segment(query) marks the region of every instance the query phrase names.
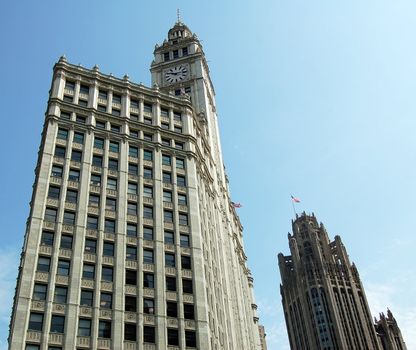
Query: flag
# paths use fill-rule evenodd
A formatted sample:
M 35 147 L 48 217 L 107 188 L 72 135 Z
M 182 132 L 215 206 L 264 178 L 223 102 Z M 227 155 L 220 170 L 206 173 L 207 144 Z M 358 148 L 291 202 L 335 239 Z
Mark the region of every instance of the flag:
M 296 203 L 300 203 L 300 199 L 295 197 L 292 195 L 291 194 L 292 202 Z
M 239 203 L 231 202 L 231 203 L 234 208 L 240 208 L 243 206 Z

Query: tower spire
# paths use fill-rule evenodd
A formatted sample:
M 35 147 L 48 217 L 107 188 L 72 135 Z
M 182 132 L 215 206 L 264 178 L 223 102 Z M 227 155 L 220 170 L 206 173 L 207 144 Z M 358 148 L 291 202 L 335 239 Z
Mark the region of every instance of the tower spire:
M 180 24 L 181 23 L 180 14 L 180 10 L 178 7 L 177 12 L 177 23 Z

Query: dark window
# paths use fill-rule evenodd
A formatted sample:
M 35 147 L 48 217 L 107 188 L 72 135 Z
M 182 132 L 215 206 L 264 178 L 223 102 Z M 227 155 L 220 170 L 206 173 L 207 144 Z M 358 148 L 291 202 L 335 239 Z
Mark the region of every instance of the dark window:
M 53 165 L 51 175 L 53 176 L 51 177 L 56 177 L 61 178 L 62 176 L 63 170 L 64 169 L 60 166 Z
M 177 303 L 175 302 L 167 302 L 167 316 L 172 317 L 177 317 Z
M 162 145 L 166 146 L 170 146 L 171 145 L 171 141 L 168 139 L 162 138 Z
M 114 256 L 114 244 L 110 242 L 104 242 L 103 249 L 103 255 L 106 256 Z
M 196 347 L 196 332 L 194 331 L 190 331 L 186 330 L 185 333 L 186 348 L 187 347 Z
M 170 191 L 163 191 L 163 201 L 166 202 L 172 202 L 172 192 Z
M 147 314 L 154 314 L 154 300 L 152 299 L 144 299 L 143 304 L 143 312 Z
M 92 164 L 94 166 L 98 167 L 102 167 L 102 164 L 103 160 L 102 156 L 97 155 L 93 155 Z
M 137 283 L 137 272 L 134 270 L 126 270 L 126 284 L 132 285 L 136 285 Z
M 57 139 L 67 140 L 68 138 L 68 130 L 59 128 L 58 131 L 57 135 Z
M 169 117 L 169 111 L 167 109 L 161 108 L 160 113 L 162 117 Z
M 153 228 L 151 227 L 144 227 L 143 230 L 143 238 L 146 240 L 152 241 L 153 239 Z
M 182 269 L 191 269 L 191 260 L 190 256 L 181 256 L 181 263 Z
M 137 176 L 138 174 L 138 166 L 135 164 L 129 163 L 128 166 L 128 172 L 129 174 Z
M 154 288 L 154 274 L 145 272 L 143 274 L 143 287 L 146 288 Z
M 175 267 L 175 255 L 170 253 L 165 253 L 165 266 L 170 267 Z
M 128 215 L 132 215 L 136 216 L 137 214 L 137 204 L 135 203 L 128 202 L 127 209 L 127 213 Z
M 63 100 L 63 101 L 71 103 L 73 102 L 73 98 L 72 96 L 64 95 Z
M 172 224 L 173 220 L 173 212 L 169 210 L 164 210 L 164 221 L 167 222 L 171 222 Z
M 130 108 L 133 108 L 138 109 L 139 107 L 139 102 L 140 101 L 136 100 L 131 99 L 130 102 Z
M 107 178 L 107 189 L 116 190 L 117 190 L 117 179 L 111 178 Z
M 99 321 L 98 337 L 103 338 L 111 338 L 111 321 Z
M 80 93 L 85 94 L 89 94 L 89 86 L 85 85 L 80 85 Z
M 173 50 L 173 58 L 175 59 L 179 57 L 179 54 L 178 50 Z
M 169 61 L 170 60 L 169 53 L 170 52 L 166 52 L 162 55 L 164 55 L 164 61 Z
M 182 225 L 188 225 L 188 216 L 189 215 L 180 213 L 179 216 L 179 224 Z
M 38 258 L 37 271 L 45 272 L 49 272 L 50 266 L 50 258 L 41 256 Z
M 100 99 L 107 100 L 107 95 L 108 97 L 107 91 L 99 90 L 99 93 L 98 98 Z
M 71 168 L 69 172 L 68 179 L 69 181 L 73 181 L 78 182 L 80 178 L 80 171 L 78 170 L 72 169 Z
M 138 148 L 133 146 L 129 146 L 129 156 L 131 157 L 138 158 Z
M 145 249 L 144 251 L 143 249 L 143 263 L 148 264 L 153 264 L 154 262 L 153 250 L 149 250 Z
M 144 218 L 153 219 L 153 207 L 144 206 L 143 209 L 143 216 Z
M 182 133 L 182 128 L 177 126 L 174 126 L 174 131 L 178 133 Z M 179 169 L 179 166 L 178 167 Z
M 130 115 L 130 120 L 138 121 L 139 119 L 139 118 L 138 114 L 134 113 L 131 112 Z
M 177 121 L 182 121 L 182 116 L 180 112 L 175 112 L 173 113 L 174 115 L 174 120 Z
M 64 158 L 65 156 L 66 149 L 63 147 L 56 146 L 55 149 L 55 154 L 53 154 L 57 157 Z
M 47 231 L 43 231 L 42 234 L 41 241 L 41 245 L 53 246 L 54 238 L 54 233 L 52 232 Z
M 121 104 L 121 96 L 116 94 L 113 94 L 112 102 L 117 104 Z
M 178 330 L 176 329 L 168 329 L 168 345 L 179 345 Z
M 188 48 L 187 47 L 183 47 L 182 50 L 182 56 L 187 56 L 188 54 Z
M 143 177 L 146 179 L 152 179 L 153 177 L 153 172 L 151 168 L 144 168 L 143 171 Z
M 127 236 L 129 236 L 136 237 L 137 235 L 137 225 L 135 224 L 129 224 L 128 222 L 127 227 Z
M 143 196 L 149 198 L 153 198 L 153 187 L 145 186 L 143 188 Z
M 174 233 L 170 231 L 165 231 L 164 234 L 164 243 L 167 244 L 174 244 Z
M 177 185 L 180 187 L 185 187 L 186 185 L 186 180 L 184 176 L 178 175 L 177 176 Z
M 192 294 L 193 292 L 193 285 L 192 280 L 186 279 L 182 279 L 182 288 L 184 293 Z
M 172 178 L 171 173 L 165 172 L 163 172 L 163 182 L 166 183 L 170 183 L 172 182 Z
M 46 300 L 47 290 L 47 285 L 41 284 L 35 284 L 34 287 L 33 294 L 32 298 L 34 299 L 32 300 Z
M 54 199 L 59 199 L 60 195 L 60 188 L 58 187 L 53 186 L 49 186 L 48 197 Z
M 180 246 L 183 247 L 189 247 L 190 245 L 190 240 L 189 235 L 185 234 L 180 234 Z
M 71 155 L 71 160 L 77 162 L 81 162 L 82 158 L 82 152 L 74 150 L 72 150 Z
M 96 127 L 99 129 L 106 129 L 106 122 L 102 121 L 96 121 Z M 105 109 L 104 112 L 106 111 Z
M 126 296 L 125 297 L 125 311 L 136 312 L 137 310 L 137 301 L 136 297 Z
M 136 130 L 131 130 L 130 128 L 130 136 L 136 138 L 140 137 L 139 136 L 139 132 Z
M 96 230 L 98 229 L 98 217 L 90 216 L 88 216 L 87 219 L 87 229 Z
M 131 324 L 127 323 L 123 326 L 125 326 L 124 331 L 124 339 L 128 341 L 135 341 L 137 340 L 136 329 L 136 324 Z
M 181 205 L 187 205 L 187 196 L 184 194 L 178 194 L 178 204 Z
M 61 111 L 60 116 L 62 119 L 70 120 L 70 117 L 71 119 L 70 113 Z
M 101 292 L 100 297 L 100 306 L 101 308 L 110 309 L 112 308 L 112 294 L 110 293 L 105 293 Z
M 167 155 L 162 155 L 162 164 L 165 165 L 170 166 L 171 164 L 171 156 Z
M 52 315 L 51 321 L 50 332 L 53 333 L 64 333 L 65 318 L 64 316 Z
M 106 198 L 106 210 L 115 211 L 116 211 L 117 204 L 116 199 L 110 198 Z
M 98 111 L 102 112 L 106 112 L 107 111 L 107 107 L 104 105 L 99 104 L 97 107 Z
M 75 88 L 75 82 L 67 81 L 65 83 L 65 89 L 72 90 L 76 89 Z
M 54 298 L 54 302 L 56 303 L 65 304 L 67 301 L 67 287 L 55 287 Z
M 102 267 L 102 272 L 101 277 L 102 281 L 106 281 L 111 282 L 113 281 L 113 268 L 111 267 Z
M 70 261 L 64 260 L 58 260 L 57 276 L 58 275 L 67 276 L 69 275 L 70 267 Z
M 146 112 L 151 113 L 152 111 L 152 105 L 147 103 L 144 103 L 144 112 Z
M 39 345 L 30 344 L 26 344 L 25 349 L 26 350 L 40 350 L 40 349 Z
M 110 170 L 114 170 L 117 171 L 118 169 L 118 160 L 114 159 L 109 159 L 108 163 L 108 167 Z
M 169 124 L 167 123 L 162 122 L 161 125 L 162 129 L 170 130 L 169 129 Z
M 64 212 L 63 223 L 66 225 L 74 225 L 75 223 L 75 214 L 74 212 L 70 212 L 66 211 Z
M 89 337 L 91 334 L 91 320 L 87 319 L 79 319 L 78 330 L 78 336 L 80 336 Z
M 88 239 L 86 239 L 85 242 L 85 246 L 84 250 L 86 253 L 95 254 L 96 254 L 96 248 L 97 244 L 96 240 Z
M 111 131 L 118 133 L 120 132 L 120 127 L 119 125 L 115 125 L 111 124 Z
M 176 279 L 175 277 L 171 277 L 167 276 L 166 279 L 166 290 L 169 291 L 175 291 L 176 293 Z
M 110 141 L 109 146 L 109 150 L 110 152 L 119 153 L 119 144 L 118 142 Z
M 177 158 L 176 161 L 176 167 L 180 169 L 185 169 L 185 160 L 183 159 Z
M 137 184 L 133 183 L 128 183 L 128 188 L 127 190 L 128 194 L 132 194 L 137 195 L 138 189 Z
M 148 326 L 144 326 L 143 329 L 143 335 L 144 339 L 143 339 L 145 343 L 155 343 L 155 328 L 153 327 Z
M 87 101 L 80 98 L 79 99 L 78 103 L 80 106 L 87 107 L 88 103 Z
M 145 138 L 143 139 L 147 141 L 151 141 L 153 140 L 153 136 L 152 134 L 144 133 L 143 138 Z M 151 119 L 150 122 L 149 124 L 151 124 Z
M 133 246 L 127 246 L 126 251 L 126 259 L 129 260 L 137 260 L 137 248 Z
M 105 232 L 114 233 L 115 233 L 115 220 L 105 219 Z
M 153 122 L 151 117 L 146 117 L 145 115 L 144 119 L 144 123 L 147 124 L 152 125 Z
M 60 244 L 60 248 L 67 249 L 72 249 L 73 237 L 68 235 L 62 235 L 61 238 Z
M 45 218 L 44 216 L 45 221 L 55 222 L 56 221 L 57 211 L 56 209 L 48 208 L 46 208 L 45 213 Z
M 152 161 L 153 157 L 153 155 L 152 151 L 148 150 L 144 150 L 143 156 L 144 160 L 147 160 Z
M 66 195 L 66 202 L 75 203 L 77 203 L 78 193 L 78 192 L 74 190 L 69 190 L 68 188 Z
M 82 277 L 88 279 L 94 279 L 95 275 L 95 265 L 85 264 L 83 266 L 83 272 Z
M 189 319 L 193 320 L 194 318 L 194 305 L 192 304 L 184 304 L 184 317 L 185 319 Z
M 37 313 L 31 313 L 30 315 L 28 329 L 33 331 L 37 331 L 41 332 L 43 327 L 43 314 Z
M 183 150 L 184 148 L 184 144 L 181 142 L 175 141 L 175 148 Z
M 105 143 L 104 139 L 96 137 L 94 140 L 94 148 L 100 149 L 104 149 L 104 141 Z
M 73 141 L 74 143 L 83 144 L 84 142 L 84 135 L 83 133 L 75 132 L 74 134 Z

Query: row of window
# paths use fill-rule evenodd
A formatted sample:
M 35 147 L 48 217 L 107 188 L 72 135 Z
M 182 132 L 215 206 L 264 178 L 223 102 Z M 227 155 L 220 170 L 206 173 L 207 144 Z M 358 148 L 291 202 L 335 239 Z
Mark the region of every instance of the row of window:
M 184 47 L 180 49 L 182 50 L 177 49 L 170 51 L 166 52 L 163 54 L 164 60 L 165 62 L 170 60 L 180 58 L 178 57 L 184 57 L 188 56 L 188 48 L 186 47 Z M 180 55 L 181 53 L 181 56 Z

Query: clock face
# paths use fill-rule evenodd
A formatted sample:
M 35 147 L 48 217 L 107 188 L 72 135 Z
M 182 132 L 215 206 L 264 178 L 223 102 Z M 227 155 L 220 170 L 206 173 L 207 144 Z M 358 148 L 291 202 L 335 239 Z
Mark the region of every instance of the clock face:
M 188 73 L 188 66 L 186 65 L 178 65 L 180 66 L 176 66 L 169 69 L 165 72 L 165 78 L 167 82 L 172 83 L 176 83 L 182 81 L 187 77 Z

